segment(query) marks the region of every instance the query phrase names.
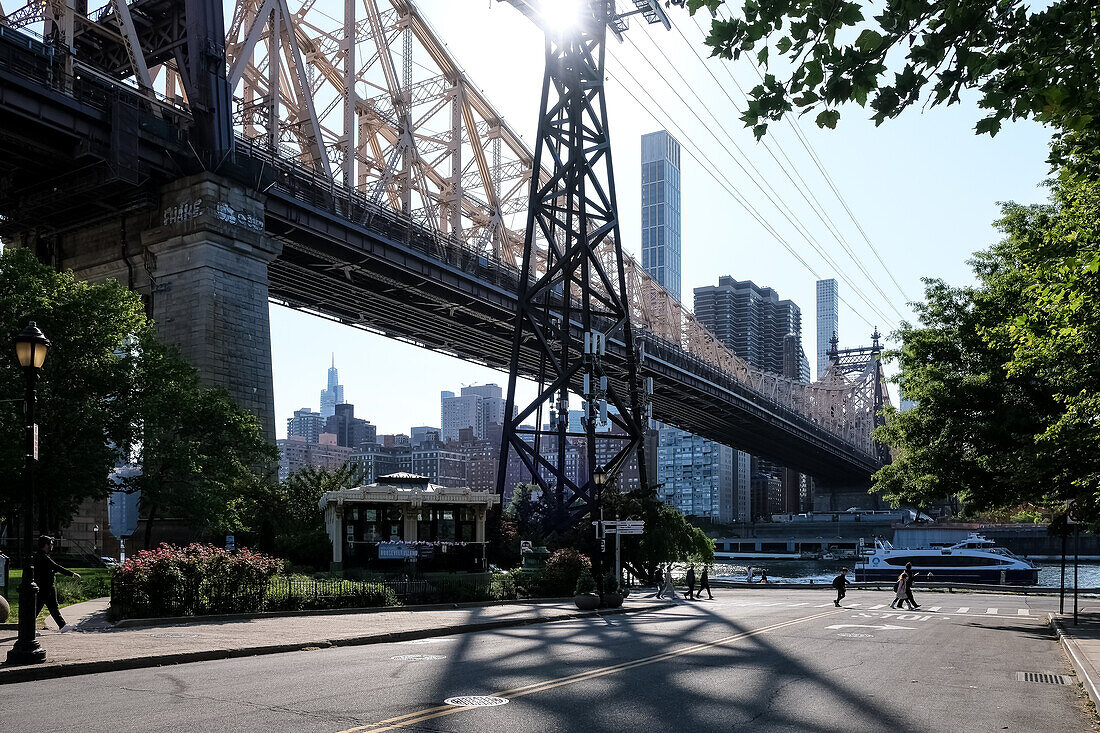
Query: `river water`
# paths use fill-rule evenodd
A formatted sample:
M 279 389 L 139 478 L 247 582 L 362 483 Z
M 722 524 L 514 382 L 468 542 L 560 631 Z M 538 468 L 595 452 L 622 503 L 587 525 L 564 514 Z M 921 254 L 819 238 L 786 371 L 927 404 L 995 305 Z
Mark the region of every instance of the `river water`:
M 855 559 L 830 561 L 825 560 L 763 559 L 751 562 L 716 563 L 711 572 L 712 578 L 739 581 L 745 581 L 749 566 L 753 567 L 754 579 L 759 579 L 762 571 L 767 573 L 769 581 L 791 583 L 829 583 L 843 567 L 852 568 Z M 1078 567 L 1078 586 L 1084 588 L 1100 588 L 1100 561 L 1082 561 Z M 1060 585 L 1060 563 L 1056 561 L 1034 561 L 1039 568 L 1038 585 L 1052 587 Z M 1071 556 L 1067 559 L 1066 580 L 1067 587 L 1073 587 L 1073 565 Z

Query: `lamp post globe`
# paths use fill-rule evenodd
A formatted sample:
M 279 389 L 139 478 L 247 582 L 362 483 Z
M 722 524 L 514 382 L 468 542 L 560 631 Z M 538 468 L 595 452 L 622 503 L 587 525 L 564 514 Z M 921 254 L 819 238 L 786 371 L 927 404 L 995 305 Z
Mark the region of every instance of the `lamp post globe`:
M 33 320 L 13 338 L 18 363 L 25 369 L 33 368 L 36 372 L 42 369 L 49 348 L 51 344 Z
M 22 559 L 23 572 L 19 592 L 20 603 L 17 640 L 7 655 L 7 663 L 12 664 L 29 664 L 45 662 L 46 654 L 36 639 L 35 632 L 38 587 L 34 581 L 34 550 L 32 538 L 34 527 L 33 522 L 35 478 L 38 461 L 37 425 L 35 421 L 35 409 L 37 400 L 36 383 L 51 343 L 32 320 L 13 338 L 17 360 L 25 375 L 25 460 L 23 506 Z
M 597 467 L 593 473 L 593 483 L 597 486 L 601 487 L 605 485 L 607 480 L 607 473 L 604 467 Z

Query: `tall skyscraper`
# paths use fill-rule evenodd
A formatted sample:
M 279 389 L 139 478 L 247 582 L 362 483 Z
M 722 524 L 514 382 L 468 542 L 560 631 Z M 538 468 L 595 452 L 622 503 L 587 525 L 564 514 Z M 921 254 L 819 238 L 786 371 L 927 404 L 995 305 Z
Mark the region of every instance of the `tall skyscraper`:
M 791 300 L 781 300 L 774 289 L 758 286 L 750 281 L 740 281 L 728 276 L 720 276 L 718 285 L 694 288 L 694 308 L 696 317 L 728 348 L 754 367 L 792 379 L 809 382 L 809 365 L 801 342 L 801 310 Z M 790 485 L 793 492 L 801 480 L 797 475 L 776 464 L 753 457 L 750 462 L 741 460 L 748 455 L 738 452 L 736 471 L 738 477 L 736 505 L 739 519 L 743 521 L 767 515 L 783 506 L 784 487 Z M 746 483 L 752 484 L 747 491 L 741 481 L 747 477 Z
M 641 193 L 642 233 L 641 246 L 643 268 L 663 287 L 677 299 L 681 300 L 681 232 L 680 145 L 668 132 L 663 130 L 641 136 Z
M 785 375 L 784 360 L 785 345 L 790 335 L 796 336 L 798 357 L 795 361 L 801 368 L 801 312 L 798 306 L 790 300 L 781 300 L 772 288 L 758 286 L 751 281 L 739 281 L 729 276 L 720 276 L 718 285 L 694 288 L 694 312 L 699 321 L 726 346 L 752 366 L 780 375 Z M 790 378 L 800 378 L 799 374 L 793 372 Z
M 337 368 L 335 366 L 333 354 L 332 360 L 332 364 L 328 371 L 327 388 L 321 391 L 320 400 L 320 416 L 325 419 L 335 414 L 335 406 L 344 402 L 344 390 L 343 386 L 339 384 Z
M 829 360 L 827 354 L 831 340 L 835 334 L 839 339 L 838 324 L 839 298 L 837 281 L 833 279 L 817 280 L 816 290 L 816 378 L 820 379 L 829 366 Z

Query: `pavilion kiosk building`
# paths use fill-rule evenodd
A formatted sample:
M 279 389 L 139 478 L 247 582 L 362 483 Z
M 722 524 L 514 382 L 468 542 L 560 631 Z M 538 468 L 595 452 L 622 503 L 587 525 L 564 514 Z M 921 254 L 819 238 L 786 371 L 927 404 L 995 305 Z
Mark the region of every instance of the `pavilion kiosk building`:
M 409 473 L 396 473 L 379 477 L 375 483 L 344 490 L 326 492 L 319 501 L 332 547 L 332 568 L 339 569 L 370 567 L 382 570 L 403 568 L 408 563 L 415 561 L 419 570 L 451 570 L 476 571 L 486 569 L 486 520 L 489 509 L 500 500 L 494 492 L 448 487 L 430 483 L 429 478 Z

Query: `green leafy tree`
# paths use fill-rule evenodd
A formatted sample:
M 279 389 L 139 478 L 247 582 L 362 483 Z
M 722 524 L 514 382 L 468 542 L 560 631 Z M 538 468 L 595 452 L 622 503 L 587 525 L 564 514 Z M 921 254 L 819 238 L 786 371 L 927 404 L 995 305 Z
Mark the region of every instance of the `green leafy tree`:
M 232 403 L 224 391 L 202 387 L 195 370 L 173 349 L 158 343 L 139 296 L 112 282 L 93 284 L 77 281 L 73 275 L 42 265 L 26 249 L 0 252 L 0 333 L 12 335 L 34 319 L 53 343 L 39 384 L 40 466 L 38 479 L 39 523 L 42 531 L 64 526 L 83 499 L 104 497 L 114 487 L 108 476 L 121 457 L 142 463 L 143 472 L 124 488 L 143 490 L 143 501 L 153 517 L 169 515 L 186 519 L 194 527 L 211 531 L 234 531 L 243 527 L 240 515 L 242 498 L 257 490 L 261 479 L 277 458 L 276 449 L 265 441 L 256 417 Z M 10 519 L 21 503 L 23 377 L 13 356 L 0 360 L 0 435 L 10 436 L 0 442 L 0 516 Z
M 958 103 L 965 92 L 973 89 L 986 116 L 977 121 L 976 132 L 995 135 L 1004 121 L 1030 117 L 1070 131 L 1100 126 L 1100 86 L 1100 12 L 1096 3 L 1066 0 L 1031 6 L 1019 0 L 891 0 L 884 4 L 858 0 L 742 0 L 739 14 L 714 18 L 707 42 L 713 54 L 730 60 L 751 54 L 760 66 L 781 68 L 779 75 L 767 70 L 762 83 L 753 90 L 743 119 L 760 138 L 770 123 L 793 111 L 814 114 L 818 126 L 834 128 L 841 115 L 838 107 L 850 101 L 869 108 L 877 125 L 920 102 L 931 105 Z M 688 0 L 692 14 L 703 8 L 718 12 L 724 0 Z
M 1030 206 L 1006 203 L 999 225 L 1007 238 L 971 261 L 979 283 L 972 288 L 952 288 L 940 281 L 926 280 L 926 300 L 918 305 L 919 327 L 904 323 L 898 335 L 903 346 L 892 356 L 899 361 L 905 394 L 918 405 L 907 412 L 894 414 L 878 436 L 895 448 L 895 462 L 876 473 L 875 487 L 893 501 L 923 504 L 957 494 L 970 514 L 1027 504 L 1046 508 L 1060 507 L 1068 499 L 1077 499 L 1094 522 L 1100 515 L 1100 405 L 1096 393 L 1100 378 L 1100 185 L 1095 177 L 1067 170 L 1052 185 L 1052 203 Z M 1087 161 L 1075 170 L 1088 170 Z
M 235 404 L 223 390 L 202 387 L 196 370 L 184 361 L 175 348 L 166 347 L 148 335 L 140 341 L 131 389 L 124 400 L 131 416 L 130 431 L 126 445 L 134 447 L 134 461 L 142 465 L 142 474 L 126 481 L 129 489 L 142 491 L 142 506 L 148 520 L 144 539 L 146 550 L 150 547 L 153 527 L 158 518 L 182 518 L 188 525 L 206 533 L 232 533 L 248 528 L 243 510 L 250 497 L 262 493 L 265 477 L 269 477 L 278 459 L 278 450 L 265 439 L 258 419 L 253 413 Z
M 605 491 L 605 515 L 628 519 L 640 519 L 645 521 L 645 532 L 640 536 L 624 537 L 621 541 L 621 554 L 623 565 L 639 578 L 651 579 L 660 563 L 693 561 L 711 564 L 714 558 L 714 544 L 701 529 L 692 525 L 679 511 L 660 502 L 655 491 L 640 489 L 629 492 Z
M 134 367 L 123 347 L 128 338 L 148 331 L 141 298 L 113 282 L 95 285 L 77 281 L 70 273 L 61 273 L 39 263 L 28 250 L 6 250 L 0 254 L 0 401 L 0 477 L 0 515 L 9 519 L 20 508 L 23 464 L 23 412 L 24 377 L 17 364 L 9 339 L 33 319 L 52 342 L 39 383 L 37 416 L 41 460 L 38 473 L 39 523 L 42 530 L 62 525 L 85 497 L 104 496 L 109 489 L 108 475 L 119 456 L 115 446 L 123 443 L 131 419 L 117 398 L 129 390 Z
M 259 536 L 261 548 L 289 561 L 319 568 L 325 567 L 331 555 L 331 545 L 324 523 L 324 514 L 318 503 L 325 492 L 351 489 L 362 484 L 363 476 L 360 470 L 349 464 L 331 471 L 315 467 L 307 467 L 293 473 L 283 483 L 268 482 L 249 512 L 249 524 Z

